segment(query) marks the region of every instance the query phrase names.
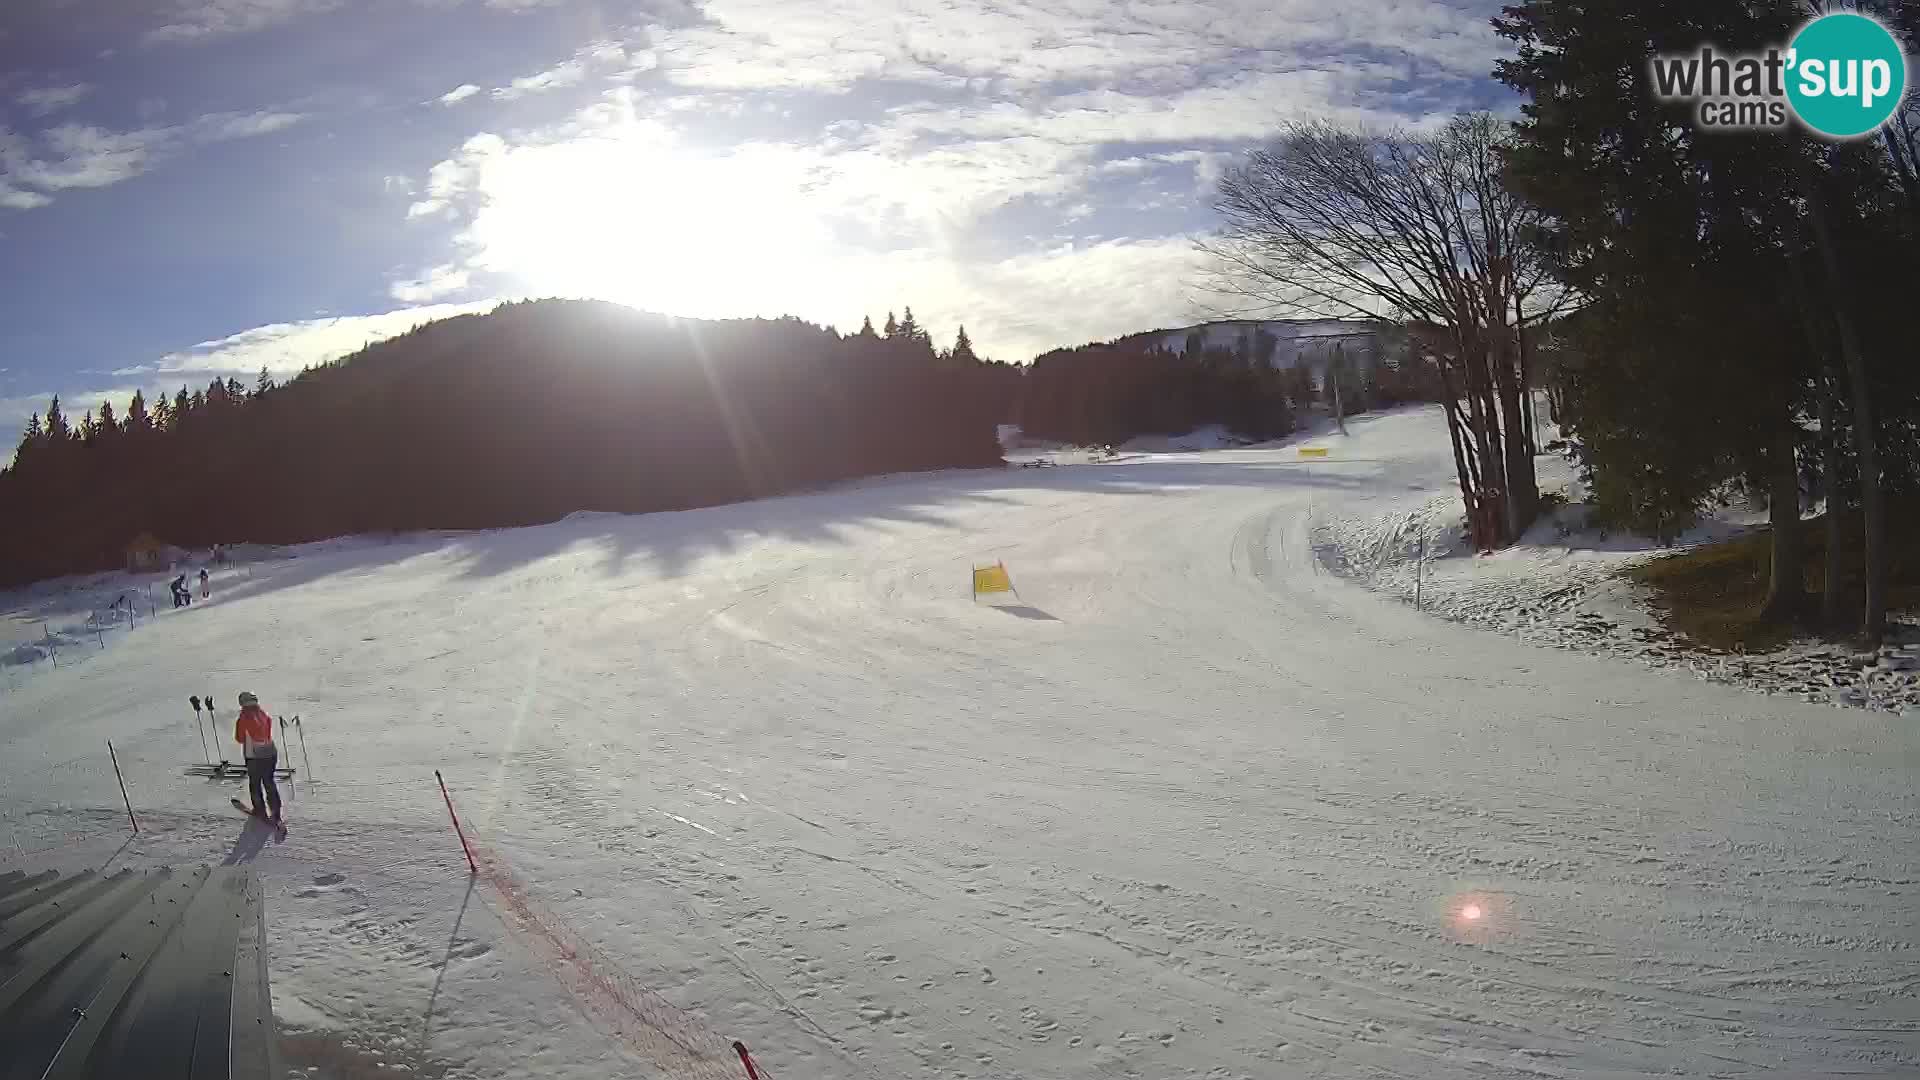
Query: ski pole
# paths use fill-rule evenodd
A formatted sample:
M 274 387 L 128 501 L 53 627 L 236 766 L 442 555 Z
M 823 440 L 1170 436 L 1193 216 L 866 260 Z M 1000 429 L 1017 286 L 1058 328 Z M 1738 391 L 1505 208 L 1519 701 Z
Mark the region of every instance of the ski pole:
M 203 755 L 206 759 L 209 766 L 213 764 L 205 730 L 202 726 L 201 709 L 201 703 L 197 694 L 190 697 L 190 702 L 194 710 L 196 731 L 203 745 Z
M 310 783 L 313 778 L 310 754 L 304 740 L 304 724 L 300 716 L 296 715 L 292 721 L 299 735 L 303 760 L 308 771 Z
M 435 770 L 435 775 L 438 782 L 455 828 L 461 843 L 472 873 L 477 876 L 477 867 L 453 807 L 442 777 L 439 770 Z
M 110 755 L 123 796 L 123 801 L 126 806 L 133 832 L 137 834 L 139 830 L 124 784 L 124 780 L 117 762 L 117 757 L 109 739 L 108 743 Z
M 291 796 L 297 799 L 297 785 L 294 769 L 289 768 L 287 777 Z M 290 742 L 288 749 L 289 762 L 293 761 L 292 746 Z M 285 720 L 280 720 L 281 730 L 285 732 L 287 724 Z M 297 716 L 292 719 L 297 727 L 298 721 Z

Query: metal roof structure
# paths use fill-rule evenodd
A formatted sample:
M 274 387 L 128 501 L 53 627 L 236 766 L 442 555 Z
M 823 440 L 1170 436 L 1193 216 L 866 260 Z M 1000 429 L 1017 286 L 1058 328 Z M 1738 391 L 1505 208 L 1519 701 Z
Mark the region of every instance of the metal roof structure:
M 277 1044 L 267 973 L 261 888 L 253 872 L 244 866 L 59 875 L 52 871 L 0 873 L 0 1080 L 85 1080 L 119 1078 L 202 1080 L 279 1080 Z

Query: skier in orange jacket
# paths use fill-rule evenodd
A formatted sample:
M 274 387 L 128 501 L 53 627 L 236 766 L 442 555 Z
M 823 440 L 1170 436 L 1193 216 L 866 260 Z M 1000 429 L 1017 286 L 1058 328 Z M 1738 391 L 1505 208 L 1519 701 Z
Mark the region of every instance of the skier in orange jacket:
M 255 695 L 249 692 L 242 692 L 238 699 L 241 710 L 236 721 L 234 741 L 241 743 L 248 775 L 251 812 L 277 824 L 281 816 L 281 802 L 274 775 L 277 764 L 277 749 L 272 740 L 272 717 L 261 708 Z M 263 788 L 266 803 L 263 809 Z

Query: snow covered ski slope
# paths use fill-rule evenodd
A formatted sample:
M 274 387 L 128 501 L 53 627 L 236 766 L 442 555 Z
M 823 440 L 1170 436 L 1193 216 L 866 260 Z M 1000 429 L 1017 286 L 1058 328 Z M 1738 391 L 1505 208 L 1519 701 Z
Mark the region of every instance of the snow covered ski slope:
M 1307 547 L 1315 515 L 1379 513 L 1453 483 L 1439 417 L 1417 410 L 1358 421 L 1323 461 L 1278 448 L 1124 457 L 1114 464 L 886 478 L 823 493 L 678 514 L 580 517 L 545 527 L 429 539 L 320 545 L 130 632 L 91 659 L 38 672 L 0 700 L 0 792 L 9 849 L 85 866 L 252 860 L 265 878 L 275 1003 L 301 1076 L 373 1075 L 381 1064 L 442 1076 L 741 1076 L 686 1050 L 666 1028 L 611 1019 L 580 965 L 530 928 L 529 901 L 635 986 L 721 1039 L 743 1039 L 772 1077 L 1338 1077 L 1911 1076 L 1920 1070 L 1920 733 L 1894 716 L 1789 703 L 1442 624 L 1327 575 Z M 230 785 L 180 774 L 200 754 L 186 697 L 210 688 L 303 716 L 314 768 L 298 772 L 286 811 L 301 827 L 283 844 L 233 818 Z M 481 843 L 525 891 L 470 880 L 431 774 L 438 767 Z M 1021 597 L 1005 607 L 970 601 L 969 566 L 1004 559 Z M 144 831 L 130 842 L 104 744 L 114 739 Z

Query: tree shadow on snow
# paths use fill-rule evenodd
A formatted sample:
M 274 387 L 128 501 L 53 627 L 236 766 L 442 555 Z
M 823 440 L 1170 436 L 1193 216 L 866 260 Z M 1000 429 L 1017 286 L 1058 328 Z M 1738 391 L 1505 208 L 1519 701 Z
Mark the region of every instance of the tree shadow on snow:
M 1268 460 L 1235 461 L 1158 459 L 1118 465 L 1096 464 L 1040 470 L 1007 467 L 898 475 L 857 480 L 831 488 L 694 510 L 631 515 L 577 515 L 549 525 L 465 535 L 449 542 L 467 558 L 461 573 L 466 578 L 491 578 L 574 548 L 592 549 L 603 574 L 610 579 L 628 571 L 630 562 L 643 558 L 660 577 L 681 577 L 701 558 L 730 555 L 761 541 L 839 546 L 857 543 L 865 536 L 902 527 L 965 528 L 969 513 L 998 507 L 1017 508 L 1032 494 L 1053 491 L 1090 493 L 1123 498 L 1148 498 L 1196 488 L 1227 486 L 1297 490 L 1318 488 L 1347 489 L 1364 482 L 1362 474 L 1321 463 L 1308 469 L 1273 452 Z
M 161 610 L 160 617 L 213 617 L 224 604 L 320 582 L 335 584 L 378 574 L 415 558 L 455 564 L 459 578 L 492 579 L 572 550 L 586 556 L 576 573 L 595 569 L 608 580 L 624 575 L 640 560 L 659 578 L 679 578 L 705 557 L 727 557 L 760 542 L 841 546 L 901 528 L 963 529 L 982 510 L 1018 507 L 1049 492 L 1089 493 L 1117 498 L 1152 498 L 1192 489 L 1227 486 L 1292 491 L 1353 488 L 1369 483 L 1370 465 L 1319 462 L 1303 467 L 1288 448 L 1238 452 L 1230 459 L 1167 456 L 1119 464 L 1089 464 L 1037 470 L 1009 466 L 868 477 L 821 489 L 699 509 L 638 514 L 578 513 L 548 524 L 472 531 L 358 536 L 297 546 L 284 558 L 259 561 L 215 583 L 211 601 L 176 611 Z

